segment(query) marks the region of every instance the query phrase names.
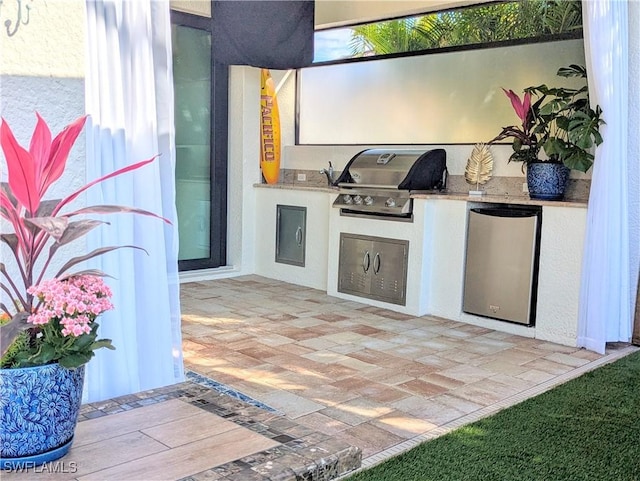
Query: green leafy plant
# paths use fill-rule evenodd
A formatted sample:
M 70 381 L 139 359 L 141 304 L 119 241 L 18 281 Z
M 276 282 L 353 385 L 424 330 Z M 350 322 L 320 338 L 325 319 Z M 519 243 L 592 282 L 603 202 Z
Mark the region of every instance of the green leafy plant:
M 166 220 L 148 211 L 124 206 L 110 205 L 90 206 L 64 212 L 76 198 L 91 187 L 103 181 L 142 167 L 154 161 L 156 157 L 127 166 L 93 181 L 62 199 L 44 200 L 47 189 L 63 175 L 69 153 L 84 125 L 86 117 L 82 117 L 66 127 L 53 140 L 49 127 L 38 113 L 37 120 L 28 150 L 20 146 L 4 118 L 0 127 L 0 142 L 7 166 L 8 180 L 0 184 L 0 216 L 14 231 L 0 234 L 0 241 L 7 245 L 13 257 L 13 270 L 0 261 L 0 287 L 11 303 L 0 302 L 0 310 L 5 318 L 11 318 L 0 329 L 1 356 L 11 350 L 11 365 L 38 365 L 59 361 L 68 367 L 76 367 L 89 360 L 98 347 L 112 347 L 109 340 L 97 341 L 95 318 L 102 310 L 90 311 L 91 320 L 84 323 L 83 331 L 65 331 L 65 320 L 85 315 L 82 311 L 65 305 L 66 312 L 51 313 L 46 323 L 40 316 L 53 301 L 68 299 L 53 293 L 39 299 L 40 289 L 52 260 L 62 247 L 78 239 L 105 222 L 84 217 L 89 214 L 137 213 Z M 90 259 L 121 248 L 144 249 L 134 246 L 105 246 L 67 260 L 55 274 L 52 282 L 59 283 L 61 288 L 80 282 L 85 290 L 106 274 L 96 270 L 85 270 L 69 273 L 70 269 Z M 29 349 L 15 349 L 14 343 L 24 330 L 29 331 Z M 78 355 L 69 359 L 70 354 Z M 104 286 L 100 292 L 105 293 Z
M 494 42 L 506 42 L 516 39 L 526 39 L 582 31 L 582 5 L 580 0 L 519 0 L 515 1 L 492 2 L 430 13 L 420 14 L 398 19 L 380 21 L 350 27 L 351 37 L 349 44 L 352 58 L 374 55 L 385 55 L 389 54 Z
M 17 334 L 3 356 L 0 362 L 0 368 L 5 368 L 18 367 L 20 363 L 18 359 L 22 353 L 27 351 L 30 347 L 30 336 L 27 330 L 21 330 Z M 12 319 L 8 314 L 2 313 L 0 316 L 0 327 L 8 323 Z
M 511 90 L 505 92 L 511 101 L 516 113 L 523 124 L 504 127 L 501 133 L 488 143 L 492 143 L 509 138 L 512 139 L 513 152 L 508 161 L 523 161 L 523 166 L 531 162 L 540 161 L 540 150 L 542 149 L 550 161 L 561 162 L 571 169 L 587 172 L 593 164 L 594 157 L 592 152 L 593 148 L 604 141 L 600 133 L 600 126 L 605 123 L 602 117 L 602 111 L 600 107 L 591 108 L 589 101 L 586 68 L 578 65 L 571 65 L 558 70 L 557 75 L 566 78 L 572 77 L 585 79 L 584 85 L 576 89 L 562 87 L 554 88 L 543 85 L 525 88 L 523 100 Z

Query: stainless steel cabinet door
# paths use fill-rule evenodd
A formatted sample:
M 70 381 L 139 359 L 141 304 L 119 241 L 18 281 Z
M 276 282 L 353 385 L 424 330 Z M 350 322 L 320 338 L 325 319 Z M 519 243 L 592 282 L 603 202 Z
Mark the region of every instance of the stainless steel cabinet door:
M 276 252 L 275 261 L 279 263 L 283 263 L 305 267 L 306 226 L 306 207 L 283 205 L 277 205 L 276 245 Z
M 396 304 L 405 305 L 408 252 L 409 241 L 390 239 L 342 233 L 340 237 L 340 253 L 338 279 L 338 291 L 350 294 Z
M 371 253 L 372 245 L 371 240 L 363 236 L 354 236 L 345 234 L 341 234 L 340 241 L 340 252 L 338 282 L 338 291 L 358 295 L 370 292 L 371 274 L 370 276 L 371 264 Z
M 372 249 L 371 272 L 372 276 L 371 283 L 371 293 L 372 297 L 389 302 L 404 305 L 405 303 L 405 285 L 407 273 L 408 247 L 408 241 L 392 240 L 380 240 L 372 242 Z

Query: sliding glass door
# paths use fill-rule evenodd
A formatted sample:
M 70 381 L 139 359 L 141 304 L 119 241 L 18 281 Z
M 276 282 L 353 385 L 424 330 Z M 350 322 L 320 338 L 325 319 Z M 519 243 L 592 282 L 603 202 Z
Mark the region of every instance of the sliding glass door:
M 214 63 L 211 54 L 211 36 L 210 19 L 172 11 L 173 66 L 175 101 L 176 162 L 176 197 L 179 233 L 179 270 L 188 270 L 223 266 L 226 262 L 226 194 L 227 172 L 226 166 L 227 148 L 227 88 L 228 76 L 227 67 Z

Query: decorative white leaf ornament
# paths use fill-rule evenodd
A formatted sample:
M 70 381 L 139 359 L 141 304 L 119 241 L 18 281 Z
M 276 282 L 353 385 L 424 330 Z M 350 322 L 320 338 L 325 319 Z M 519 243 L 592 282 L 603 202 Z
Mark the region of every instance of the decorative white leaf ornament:
M 489 149 L 488 145 L 481 143 L 475 145 L 467 164 L 465 171 L 465 178 L 468 183 L 476 186 L 476 190 L 480 184 L 485 184 L 490 179 L 493 166 L 493 157 Z

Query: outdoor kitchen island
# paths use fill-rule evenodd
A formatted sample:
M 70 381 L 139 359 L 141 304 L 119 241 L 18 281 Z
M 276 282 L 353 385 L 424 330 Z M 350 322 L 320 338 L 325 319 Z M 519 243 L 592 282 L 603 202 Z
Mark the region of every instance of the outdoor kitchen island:
M 334 188 L 255 184 L 257 231 L 256 256 L 256 274 L 323 290 L 330 295 L 415 316 L 432 315 L 497 330 L 571 346 L 576 346 L 582 250 L 586 221 L 586 202 L 533 201 L 521 196 L 484 196 L 480 198 L 454 193 L 413 194 L 413 218 L 411 222 L 340 215 L 340 210 L 331 207 L 338 194 Z M 471 208 L 505 204 L 542 205 L 542 228 L 537 296 L 537 316 L 535 326 L 529 327 L 464 313 L 462 307 L 468 212 Z M 341 233 L 409 241 L 404 305 L 338 292 L 338 266 Z M 276 205 L 307 207 L 305 267 L 275 263 Z

